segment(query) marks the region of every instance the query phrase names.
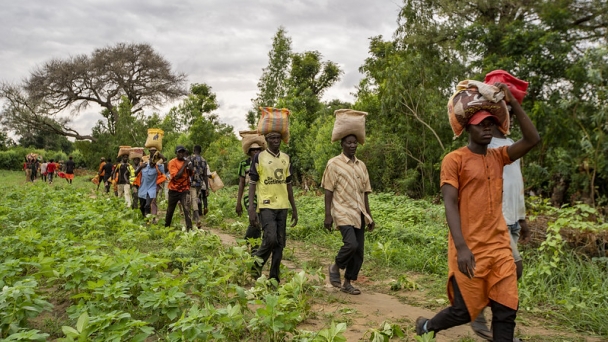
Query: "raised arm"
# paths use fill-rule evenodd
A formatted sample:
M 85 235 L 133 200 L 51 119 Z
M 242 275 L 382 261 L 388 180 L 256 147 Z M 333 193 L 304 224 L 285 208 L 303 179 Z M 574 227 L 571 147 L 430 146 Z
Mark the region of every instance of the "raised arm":
M 509 146 L 507 151 L 511 160 L 514 161 L 522 157 L 530 151 L 535 146 L 540 142 L 540 135 L 530 119 L 521 106 L 513 96 L 508 88 L 505 84 L 496 82 L 498 83 L 493 84 L 505 93 L 505 100 L 512 108 L 512 110 L 518 121 L 522 132 L 522 138 L 510 146 Z
M 441 188 L 444 201 L 447 222 L 457 253 L 457 259 L 459 271 L 471 279 L 474 275 L 475 265 L 475 260 L 474 256 L 467 245 L 462 234 L 460 216 L 458 205 L 458 190 L 453 186 L 445 183 Z

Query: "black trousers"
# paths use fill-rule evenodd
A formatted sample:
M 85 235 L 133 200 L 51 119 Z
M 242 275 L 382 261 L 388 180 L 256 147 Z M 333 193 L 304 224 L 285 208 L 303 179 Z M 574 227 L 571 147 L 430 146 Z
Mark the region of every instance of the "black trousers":
M 141 211 L 144 218 L 149 214 L 151 214 L 151 204 L 153 199 L 148 196 L 150 195 L 146 194 L 146 198 L 139 198 L 139 205 L 140 211 Z
M 174 212 L 179 201 L 184 209 L 184 217 L 186 222 L 186 226 L 187 230 L 192 230 L 192 222 L 190 216 L 189 210 L 185 210 L 188 208 L 187 202 L 190 195 L 189 190 L 184 192 L 179 192 L 172 190 L 168 190 L 168 206 L 166 214 L 165 223 L 165 227 L 170 227 L 171 223 Z
M 259 224 L 258 226 L 254 226 L 250 224 L 249 224 L 248 228 L 247 228 L 245 236 L 245 240 L 252 239 L 256 239 L 261 237 L 261 230 Z M 257 205 L 254 204 L 254 209 L 257 209 Z M 246 202 L 245 208 L 248 208 L 248 204 Z M 261 221 L 261 219 L 257 218 Z
M 443 310 L 427 322 L 427 330 L 437 332 L 456 326 L 471 322 L 471 318 L 454 277 L 451 278 L 454 295 L 454 300 L 453 305 Z M 512 342 L 515 328 L 515 320 L 517 311 L 507 307 L 494 301 L 490 300 L 490 305 L 492 312 L 493 341 L 498 342 Z
M 199 196 L 200 201 L 198 203 L 198 207 L 199 215 L 203 216 L 203 208 L 207 208 L 208 207 L 208 203 L 207 190 L 205 190 L 201 189 Z
M 343 245 L 335 258 L 335 264 L 341 269 L 346 269 L 345 274 L 345 279 L 352 280 L 357 280 L 358 275 L 364 260 L 364 242 L 365 222 L 363 214 L 361 217 L 361 228 L 356 228 L 353 226 L 339 226 L 340 231 L 343 239 Z
M 274 278 L 277 282 L 281 282 L 279 276 L 283 250 L 286 244 L 286 226 L 288 209 L 260 209 L 259 218 L 261 222 L 263 234 L 262 244 L 253 255 L 262 258 L 262 264 L 257 266 L 263 267 L 266 262 L 272 254 L 269 278 Z

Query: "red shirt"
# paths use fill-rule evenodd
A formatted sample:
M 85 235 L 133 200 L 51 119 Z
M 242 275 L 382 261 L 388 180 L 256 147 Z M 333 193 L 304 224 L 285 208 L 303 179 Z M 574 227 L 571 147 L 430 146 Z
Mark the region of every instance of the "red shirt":
M 56 169 L 57 164 L 53 162 L 54 163 L 49 163 L 47 166 L 47 173 L 53 173 L 57 170 Z

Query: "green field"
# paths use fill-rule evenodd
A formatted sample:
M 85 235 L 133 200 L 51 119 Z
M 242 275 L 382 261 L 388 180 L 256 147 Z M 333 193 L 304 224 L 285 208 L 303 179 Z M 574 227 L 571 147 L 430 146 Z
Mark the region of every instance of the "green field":
M 0 337 L 4 340 L 117 341 L 192 341 L 196 340 L 255 341 L 339 341 L 347 322 L 331 321 L 313 332 L 300 329 L 299 325 L 314 314 L 310 308 L 316 298 L 322 297 L 323 265 L 342 242 L 338 234 L 327 234 L 323 228 L 323 198 L 312 193 L 295 193 L 301 220 L 297 227 L 288 229 L 288 238 L 297 247 L 287 246 L 284 259 L 298 263 L 302 271 L 284 270 L 283 282 L 276 288 L 263 277 L 254 282 L 249 273 L 253 261 L 244 240 L 237 246 L 226 246 L 214 233 L 183 233 L 178 219 L 170 228 L 144 222 L 138 211 L 126 209 L 122 200 L 97 192 L 87 177 L 77 177 L 72 187 L 60 178 L 51 186 L 41 182 L 25 184 L 23 173 L 0 171 L 5 184 L 0 195 L 1 260 L 0 269 Z M 545 212 L 549 221 L 546 242 L 522 247 L 526 266 L 520 286 L 520 321 L 542 321 L 560 331 L 608 337 L 608 258 L 592 257 L 572 249 L 552 231 L 568 228 L 605 230 L 599 214 L 583 206 L 553 212 L 541 204 L 532 209 Z M 447 232 L 442 205 L 388 194 L 373 194 L 370 203 L 378 228 L 367 236 L 364 273 L 369 274 L 377 292 L 398 293 L 423 282 L 426 294 L 445 298 Z M 234 203 L 236 190 L 233 186 L 211 195 L 207 226 L 240 236 L 244 236 L 246 217 L 236 218 Z M 393 327 L 411 331 L 411 324 L 394 323 Z M 296 250 L 302 245 L 316 247 L 306 250 Z M 386 279 L 397 279 L 392 284 L 386 283 Z M 166 204 L 160 200 L 161 211 Z

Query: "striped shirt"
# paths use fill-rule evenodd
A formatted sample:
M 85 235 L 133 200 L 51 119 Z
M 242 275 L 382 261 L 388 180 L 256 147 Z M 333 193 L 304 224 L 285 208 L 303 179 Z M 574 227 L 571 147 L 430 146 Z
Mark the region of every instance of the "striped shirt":
M 372 222 L 371 216 L 367 213 L 365 205 L 365 193 L 372 192 L 367 169 L 364 163 L 355 157 L 354 161 L 350 159 L 343 154 L 341 154 L 329 160 L 323 175 L 321 186 L 326 190 L 333 192 L 333 198 L 331 206 L 331 213 L 334 223 L 338 226 L 352 226 L 356 228 L 361 228 L 361 215 L 363 214 L 365 218 L 365 223 L 368 224 Z

